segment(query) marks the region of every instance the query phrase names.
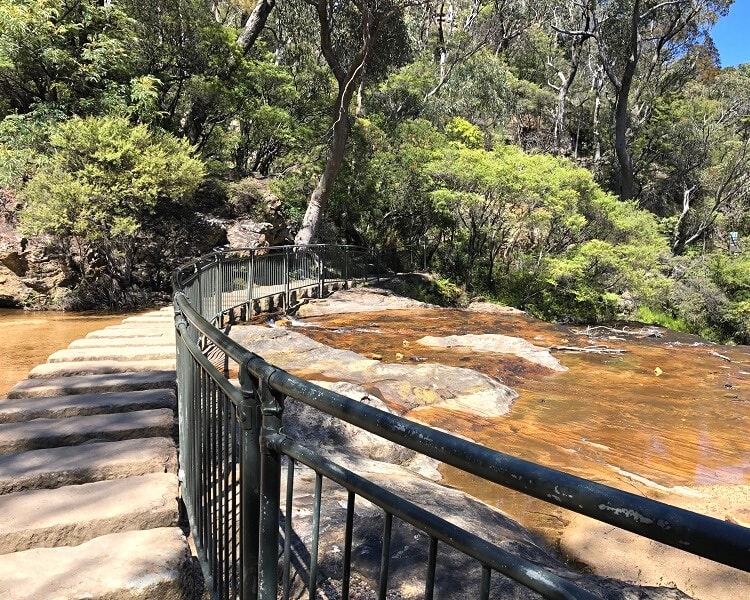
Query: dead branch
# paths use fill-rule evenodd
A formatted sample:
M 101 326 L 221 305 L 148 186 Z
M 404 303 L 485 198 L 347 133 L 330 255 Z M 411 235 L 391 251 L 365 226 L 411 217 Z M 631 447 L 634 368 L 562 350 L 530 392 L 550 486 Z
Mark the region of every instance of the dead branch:
M 560 351 L 579 352 L 603 354 L 623 354 L 628 351 L 624 349 L 609 348 L 608 346 L 588 346 L 584 347 L 564 346 L 550 346 L 547 350 L 554 351 Z

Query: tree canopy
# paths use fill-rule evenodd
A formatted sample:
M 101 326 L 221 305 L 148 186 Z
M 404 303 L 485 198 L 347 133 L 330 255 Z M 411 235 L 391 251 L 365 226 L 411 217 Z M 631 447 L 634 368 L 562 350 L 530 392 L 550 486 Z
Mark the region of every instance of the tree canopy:
M 297 242 L 342 241 L 374 246 L 419 246 L 426 249 L 436 269 L 472 294 L 488 295 L 551 318 L 592 320 L 625 317 L 655 320 L 718 337 L 749 341 L 747 248 L 750 169 L 750 65 L 721 68 L 710 28 L 729 8 L 731 0 L 525 2 L 521 0 L 456 0 L 450 4 L 407 0 L 179 0 L 0 0 L 0 197 L 15 202 L 25 231 L 64 245 L 74 244 L 80 281 L 92 281 L 106 273 L 126 287 L 135 256 L 128 249 L 156 220 L 166 224 L 177 213 L 200 211 L 238 217 L 233 192 L 248 177 L 265 177 L 281 203 Z

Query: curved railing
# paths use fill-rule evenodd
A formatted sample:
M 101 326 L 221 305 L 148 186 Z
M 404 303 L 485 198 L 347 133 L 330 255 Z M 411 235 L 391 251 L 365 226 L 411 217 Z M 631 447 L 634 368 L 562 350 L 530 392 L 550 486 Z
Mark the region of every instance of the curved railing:
M 175 271 L 173 281 L 175 290 L 181 292 L 199 313 L 211 321 L 220 324 L 223 316 L 237 309 L 250 315 L 276 308 L 287 309 L 296 303 L 301 296 L 312 295 L 322 296 L 331 286 L 340 285 L 344 287 L 374 278 L 385 273 L 378 259 L 373 260 L 367 250 L 356 245 L 316 245 L 249 248 L 217 251 L 182 266 Z
M 650 500 L 501 453 L 357 402 L 286 373 L 233 341 L 219 329 L 235 309 L 252 312 L 260 300 L 274 296 L 286 306 L 304 289 L 321 294 L 329 284 L 351 285 L 354 280 L 378 276 L 376 265 L 363 250 L 350 247 L 310 246 L 218 252 L 180 268 L 175 275 L 181 491 L 207 582 L 215 598 L 289 598 L 291 577 L 292 502 L 295 464 L 306 465 L 316 472 L 313 506 L 313 540 L 308 564 L 304 565 L 310 598 L 315 598 L 318 575 L 318 535 L 323 477 L 348 490 L 347 517 L 343 538 L 341 598 L 349 598 L 353 518 L 357 495 L 380 507 L 384 513 L 383 548 L 380 559 L 378 597 L 385 599 L 389 580 L 391 525 L 394 516 L 425 532 L 428 543 L 424 598 L 433 598 L 438 546 L 445 543 L 477 561 L 482 570 L 476 598 L 490 598 L 492 573 L 501 573 L 549 598 L 584 599 L 597 597 L 573 582 L 460 528 L 333 462 L 302 440 L 290 439 L 281 428 L 284 403 L 296 401 L 471 474 L 649 538 L 746 571 L 750 571 L 750 529 Z M 286 500 L 282 508 L 281 477 L 283 456 L 287 461 Z M 229 380 L 230 364 L 234 365 L 239 381 Z M 227 373 L 215 368 L 217 351 Z M 279 535 L 283 536 L 283 553 L 279 561 Z

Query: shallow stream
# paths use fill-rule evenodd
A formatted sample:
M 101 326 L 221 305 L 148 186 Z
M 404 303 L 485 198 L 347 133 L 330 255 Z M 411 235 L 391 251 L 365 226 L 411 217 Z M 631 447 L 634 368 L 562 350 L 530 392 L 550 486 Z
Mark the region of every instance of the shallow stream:
M 71 341 L 85 337 L 86 333 L 112 325 L 120 324 L 127 314 L 95 313 L 31 312 L 12 309 L 0 309 L 0 337 L 3 347 L 2 357 L 0 361 L 0 397 L 4 396 L 13 385 L 26 377 L 28 373 L 34 366 L 46 362 L 48 356 L 57 350 L 65 348 Z
M 420 413 L 420 418 L 436 426 L 462 434 L 500 451 L 647 496 L 703 485 L 750 483 L 750 347 L 711 344 L 695 337 L 633 324 L 594 328 L 546 324 L 522 314 L 502 314 L 439 309 L 360 313 L 309 318 L 299 323 L 299 331 L 323 343 L 369 356 L 379 354 L 383 362 L 428 361 L 471 368 L 501 380 L 521 394 L 506 417 L 486 420 L 462 413 L 435 409 Z M 556 346 L 577 347 L 605 346 L 623 353 L 557 351 L 553 353 L 569 371 L 555 372 L 508 355 L 453 348 L 439 349 L 419 345 L 416 340 L 426 335 L 441 336 L 492 333 L 520 337 L 542 347 Z M 554 527 L 544 519 L 559 519 L 559 513 L 536 501 L 521 497 L 449 469 L 444 469 L 445 480 L 502 509 L 528 525 L 540 529 Z

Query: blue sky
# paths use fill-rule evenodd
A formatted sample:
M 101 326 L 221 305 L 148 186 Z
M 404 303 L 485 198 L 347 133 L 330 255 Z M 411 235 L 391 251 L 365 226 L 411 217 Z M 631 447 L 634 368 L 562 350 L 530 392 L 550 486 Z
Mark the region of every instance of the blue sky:
M 735 66 L 741 63 L 750 63 L 750 41 L 748 37 L 750 33 L 750 0 L 735 0 L 728 15 L 720 20 L 712 30 L 711 35 L 720 54 L 722 67 Z

